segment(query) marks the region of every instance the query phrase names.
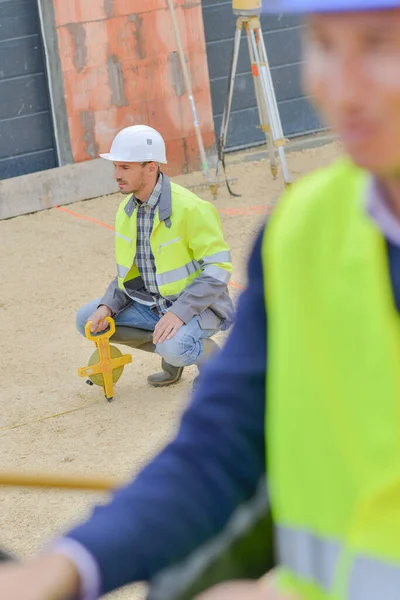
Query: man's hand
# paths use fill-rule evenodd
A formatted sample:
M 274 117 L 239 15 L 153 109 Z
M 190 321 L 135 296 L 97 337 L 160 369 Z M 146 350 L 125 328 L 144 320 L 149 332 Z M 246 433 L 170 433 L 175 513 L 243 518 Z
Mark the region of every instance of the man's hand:
M 205 592 L 196 598 L 195 600 L 273 600 L 257 583 L 253 582 L 237 581 L 239 582 L 233 582 L 221 584 Z
M 245 581 L 238 581 L 225 583 L 212 588 L 199 596 L 194 600 L 297 600 L 292 595 L 288 596 L 277 591 L 272 580 L 263 582 Z
M 173 338 L 177 332 L 184 323 L 178 316 L 173 313 L 169 311 L 160 319 L 156 326 L 154 330 L 153 337 L 153 343 L 155 344 L 164 342 L 165 340 L 169 340 Z
M 78 574 L 72 563 L 64 556 L 54 554 L 20 564 L 16 563 L 8 563 L 0 568 L 0 598 L 6 600 L 70 600 L 78 595 L 80 586 Z
M 224 583 L 213 588 L 196 597 L 195 600 L 300 600 L 296 597 L 291 594 L 286 594 L 277 590 L 276 585 L 276 575 L 274 569 L 259 581 L 235 581 Z
M 90 329 L 91 333 L 94 334 L 99 333 L 103 331 L 107 328 L 109 324 L 105 319 L 113 314 L 111 310 L 108 306 L 102 305 L 87 319 L 92 322 Z

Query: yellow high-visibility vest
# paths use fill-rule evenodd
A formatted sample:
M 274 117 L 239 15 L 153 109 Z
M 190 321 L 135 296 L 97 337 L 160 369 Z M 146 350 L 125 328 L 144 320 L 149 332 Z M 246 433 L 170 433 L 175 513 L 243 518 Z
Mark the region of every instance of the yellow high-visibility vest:
M 398 600 L 400 596 L 400 317 L 395 307 L 390 278 L 385 239 L 364 208 L 369 176 L 345 158 L 330 167 L 312 174 L 294 185 L 276 209 L 268 225 L 263 246 L 266 304 L 268 317 L 267 438 L 268 475 L 281 569 L 281 585 L 295 591 L 305 600 Z
M 217 211 L 211 203 L 204 201 L 188 190 L 171 182 L 172 205 L 171 216 L 164 220 L 160 220 L 160 213 L 157 209 L 150 239 L 152 252 L 155 260 L 157 285 L 161 296 L 173 300 L 203 271 L 215 278 L 228 283 L 232 269 L 229 247 L 224 240 L 220 221 Z M 136 207 L 129 217 L 125 209 L 131 200 L 130 194 L 121 203 L 116 216 L 116 240 L 115 247 L 119 287 L 129 295 L 144 285 L 135 261 L 137 241 L 137 212 Z

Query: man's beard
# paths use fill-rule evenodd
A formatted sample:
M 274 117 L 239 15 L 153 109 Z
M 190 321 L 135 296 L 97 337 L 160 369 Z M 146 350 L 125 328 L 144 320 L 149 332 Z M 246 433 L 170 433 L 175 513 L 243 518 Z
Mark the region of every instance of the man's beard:
M 131 188 L 130 193 L 132 193 L 135 195 L 141 192 L 142 192 L 146 185 L 145 182 L 144 178 L 142 178 L 139 183 L 137 183 L 134 185 L 134 189 L 132 189 Z

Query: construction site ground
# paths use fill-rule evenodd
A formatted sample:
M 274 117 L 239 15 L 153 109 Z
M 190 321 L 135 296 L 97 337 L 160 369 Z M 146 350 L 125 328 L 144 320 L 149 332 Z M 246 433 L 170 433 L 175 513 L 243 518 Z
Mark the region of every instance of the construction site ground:
M 166 389 L 153 389 L 146 384 L 146 376 L 158 369 L 161 360 L 155 355 L 132 351 L 133 365 L 128 365 L 116 388 L 115 401 L 108 405 L 99 387 L 89 387 L 77 375 L 78 367 L 85 365 L 92 351 L 92 344 L 79 336 L 75 329 L 75 313 L 80 306 L 102 295 L 115 272 L 113 254 L 114 232 L 103 225 L 113 226 L 115 213 L 121 197 L 116 194 L 68 206 L 67 211 L 55 209 L 0 222 L 0 266 L 1 288 L 0 303 L 1 341 L 0 401 L 1 471 L 21 470 L 72 474 L 109 475 L 126 479 L 143 467 L 174 433 L 181 413 L 188 401 L 192 381 L 197 372 L 195 367 L 185 369 L 181 383 Z M 19 489 L 2 489 L 0 495 L 0 544 L 20 556 L 28 556 L 40 549 L 46 542 L 89 513 L 94 502 L 103 501 L 105 496 L 97 494 Z M 223 187 L 216 201 L 226 238 L 231 247 L 234 266 L 232 296 L 236 299 L 246 281 L 246 260 L 254 238 L 283 188 L 282 178 L 272 181 L 267 160 L 251 162 L 251 154 L 229 156 L 228 176 L 237 179 L 233 189 L 242 196 L 233 199 Z M 338 155 L 338 146 L 333 143 L 322 147 L 290 153 L 288 157 L 290 171 L 295 178 L 329 162 Z M 138 600 L 144 597 L 143 586 L 136 586 L 110 595 L 114 600 Z M 178 183 L 192 185 L 202 181 L 201 172 L 177 178 Z M 198 194 L 208 200 L 212 199 L 210 193 L 205 191 Z M 216 337 L 223 344 L 224 334 Z

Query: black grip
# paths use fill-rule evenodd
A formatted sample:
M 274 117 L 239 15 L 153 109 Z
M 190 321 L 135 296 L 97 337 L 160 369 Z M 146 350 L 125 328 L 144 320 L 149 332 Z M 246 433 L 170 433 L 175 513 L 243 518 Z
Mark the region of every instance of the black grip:
M 15 561 L 17 559 L 9 553 L 3 549 L 0 548 L 0 563 L 3 562 Z

